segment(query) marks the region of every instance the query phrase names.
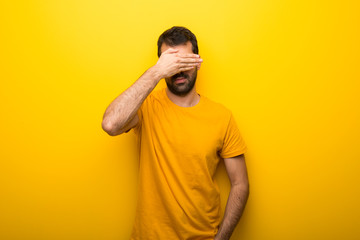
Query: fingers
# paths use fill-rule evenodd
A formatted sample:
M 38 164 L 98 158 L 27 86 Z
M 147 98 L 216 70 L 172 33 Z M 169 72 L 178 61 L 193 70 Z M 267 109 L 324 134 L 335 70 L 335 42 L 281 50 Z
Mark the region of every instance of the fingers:
M 167 50 L 162 53 L 156 65 L 158 66 L 160 72 L 162 72 L 165 77 L 171 76 L 179 72 L 188 71 L 194 69 L 199 69 L 201 64 L 203 61 L 198 54 L 186 53 L 179 53 L 179 49 L 169 48 Z
M 179 58 L 179 62 L 200 62 L 204 61 L 200 58 L 200 55 L 196 54 L 192 54 L 190 53 L 186 54 L 182 54 L 179 53 L 175 55 Z
M 196 54 L 178 54 L 179 49 L 169 48 L 167 50 L 162 53 L 163 54 L 171 54 L 178 53 L 175 55 L 178 63 L 199 63 L 203 61 L 200 57 L 200 55 Z
M 185 58 L 199 58 L 201 57 L 197 54 L 176 54 L 180 57 Z
M 177 66 L 179 66 L 179 68 L 186 67 L 196 67 L 200 64 L 198 63 L 181 63 Z
M 190 70 L 194 68 L 197 68 L 195 69 L 199 70 L 203 61 L 204 60 L 197 58 L 199 59 L 188 58 L 186 59 L 182 59 L 179 63 L 179 65 L 178 65 L 181 70 L 181 71 L 185 71 Z
M 196 57 L 195 58 L 193 57 L 184 57 L 186 58 L 180 57 L 178 61 L 180 62 L 178 63 L 200 63 L 204 61 L 200 58 Z
M 191 66 L 187 67 L 183 67 L 179 68 L 179 72 L 189 71 L 190 70 L 196 67 L 197 66 Z

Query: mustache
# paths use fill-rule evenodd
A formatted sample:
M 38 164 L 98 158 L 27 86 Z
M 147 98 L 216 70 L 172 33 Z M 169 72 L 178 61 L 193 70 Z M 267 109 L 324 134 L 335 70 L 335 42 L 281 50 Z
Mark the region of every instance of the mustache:
M 172 76 L 171 79 L 173 81 L 177 80 L 175 79 L 181 77 L 188 79 L 189 79 L 189 75 L 183 72 L 179 72 L 181 73 L 178 73 Z

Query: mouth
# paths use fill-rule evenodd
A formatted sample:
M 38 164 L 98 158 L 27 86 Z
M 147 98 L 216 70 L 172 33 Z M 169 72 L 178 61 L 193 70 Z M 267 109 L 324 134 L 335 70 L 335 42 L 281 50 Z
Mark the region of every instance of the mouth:
M 185 82 L 186 80 L 186 78 L 182 77 L 177 77 L 174 82 L 176 84 L 180 84 Z

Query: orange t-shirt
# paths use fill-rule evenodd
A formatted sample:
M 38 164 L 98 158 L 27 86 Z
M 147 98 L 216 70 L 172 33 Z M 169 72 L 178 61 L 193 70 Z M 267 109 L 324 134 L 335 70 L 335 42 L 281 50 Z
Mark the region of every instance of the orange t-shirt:
M 152 92 L 146 99 L 138 111 L 139 123 L 134 129 L 140 145 L 139 182 L 139 193 L 135 221 L 131 240 L 154 240 L 213 239 L 217 232 L 220 222 L 220 198 L 218 186 L 213 177 L 220 159 L 234 157 L 242 154 L 246 151 L 246 147 L 230 111 L 220 104 L 214 102 L 201 95 L 198 104 L 192 107 L 181 107 L 172 102 L 167 96 L 165 88 Z

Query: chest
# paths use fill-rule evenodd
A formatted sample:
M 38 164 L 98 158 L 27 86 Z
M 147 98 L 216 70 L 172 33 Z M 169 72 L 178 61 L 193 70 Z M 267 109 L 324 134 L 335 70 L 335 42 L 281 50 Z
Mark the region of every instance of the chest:
M 181 111 L 174 109 L 161 108 L 156 110 L 152 116 L 148 116 L 144 123 L 144 127 L 148 133 L 150 133 L 153 141 L 160 144 L 160 147 L 168 149 L 176 153 L 185 156 L 202 159 L 212 158 L 216 158 L 223 145 L 225 131 L 226 131 L 224 124 L 221 118 L 214 113 L 201 111 L 202 112 L 192 111 Z

